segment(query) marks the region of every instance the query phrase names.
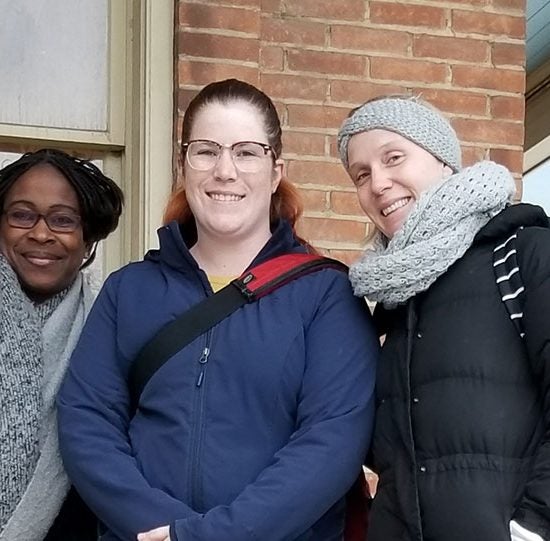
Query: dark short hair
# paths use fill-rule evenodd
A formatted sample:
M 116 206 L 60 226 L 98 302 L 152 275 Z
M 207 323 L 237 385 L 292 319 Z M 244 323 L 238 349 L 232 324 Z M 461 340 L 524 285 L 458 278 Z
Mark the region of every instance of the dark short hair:
M 10 189 L 21 176 L 34 167 L 44 165 L 49 165 L 55 168 L 65 177 L 76 193 L 79 204 L 82 224 L 84 242 L 89 245 L 105 238 L 116 229 L 121 214 L 124 201 L 123 192 L 112 179 L 103 174 L 100 169 L 88 160 L 83 159 L 72 156 L 61 150 L 45 148 L 34 152 L 27 152 L 18 159 L 0 170 L 0 209 L 3 209 L 6 196 Z

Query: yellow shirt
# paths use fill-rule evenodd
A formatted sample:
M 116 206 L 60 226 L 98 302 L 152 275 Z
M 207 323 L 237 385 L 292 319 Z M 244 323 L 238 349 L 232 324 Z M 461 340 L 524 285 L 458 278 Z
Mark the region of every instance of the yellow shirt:
M 208 275 L 207 277 L 212 288 L 215 293 L 230 283 L 237 276 L 216 276 Z

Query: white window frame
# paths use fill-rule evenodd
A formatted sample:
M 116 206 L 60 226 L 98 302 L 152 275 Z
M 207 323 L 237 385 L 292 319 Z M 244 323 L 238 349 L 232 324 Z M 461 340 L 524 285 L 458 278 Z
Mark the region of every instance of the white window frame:
M 157 245 L 156 229 L 160 226 L 164 207 L 172 186 L 173 112 L 174 108 L 173 49 L 174 15 L 175 5 L 172 0 L 109 0 L 109 59 L 108 122 L 106 131 L 93 131 L 17 125 L 0 123 L 0 137 L 7 150 L 56 146 L 89 154 L 102 159 L 104 172 L 119 182 L 125 194 L 125 208 L 119 227 L 104 243 L 103 276 L 131 260 L 140 259 L 146 250 Z

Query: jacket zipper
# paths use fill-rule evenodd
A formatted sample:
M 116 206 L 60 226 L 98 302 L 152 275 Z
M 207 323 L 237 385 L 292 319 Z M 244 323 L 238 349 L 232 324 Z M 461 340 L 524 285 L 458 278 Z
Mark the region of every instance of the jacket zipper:
M 192 445 L 189 473 L 191 496 L 191 504 L 192 508 L 198 511 L 202 510 L 203 502 L 201 481 L 202 477 L 201 472 L 201 462 L 203 431 L 206 376 L 209 357 L 211 349 L 212 334 L 212 330 L 208 330 L 205 335 L 205 343 L 200 356 L 197 361 L 199 366 L 199 371 L 195 383 L 195 387 L 197 392 L 194 401 L 195 405 L 194 412 L 195 422 L 193 426 L 191 441 Z
M 413 431 L 412 420 L 411 381 L 411 373 L 412 355 L 414 336 L 417 321 L 415 300 L 413 297 L 410 301 L 407 307 L 407 358 L 406 358 L 408 393 L 407 392 L 408 410 L 408 422 L 412 448 L 411 452 L 414 474 L 414 491 L 416 511 L 416 518 L 419 535 L 419 541 L 424 541 L 420 512 L 420 506 L 418 488 L 418 465 L 416 459 L 416 448 Z
M 200 388 L 203 382 L 206 370 L 206 363 L 208 362 L 208 358 L 210 351 L 209 347 L 205 346 L 201 355 L 198 362 L 201 367 L 196 383 L 196 387 Z

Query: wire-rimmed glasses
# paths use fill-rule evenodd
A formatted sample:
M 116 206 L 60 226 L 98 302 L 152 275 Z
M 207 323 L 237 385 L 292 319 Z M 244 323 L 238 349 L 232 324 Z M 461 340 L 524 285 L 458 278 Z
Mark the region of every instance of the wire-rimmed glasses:
M 269 151 L 273 154 L 273 150 L 271 146 L 267 144 L 251 141 L 245 141 L 237 142 L 231 145 L 223 145 L 211 140 L 194 140 L 182 145 L 182 148 L 186 155 L 187 162 L 191 168 L 201 171 L 207 171 L 213 169 L 216 165 L 224 149 L 228 149 L 236 168 L 243 172 L 255 173 L 260 170 Z

